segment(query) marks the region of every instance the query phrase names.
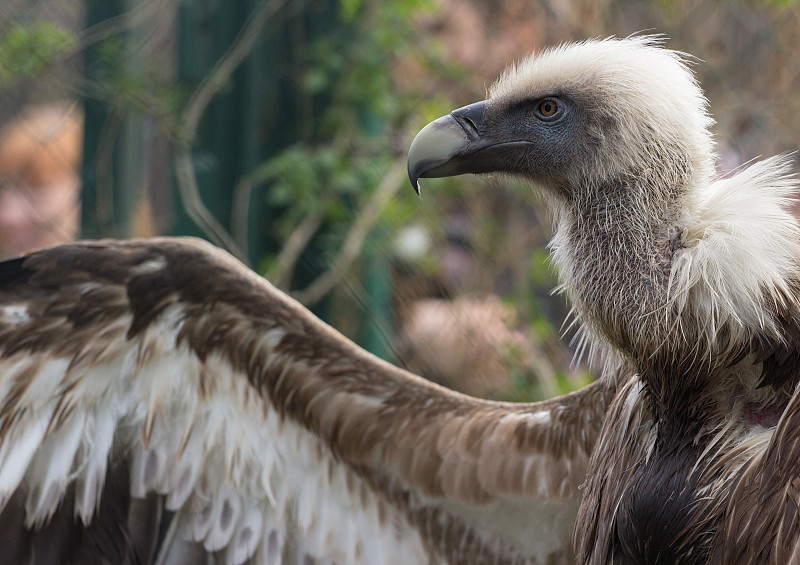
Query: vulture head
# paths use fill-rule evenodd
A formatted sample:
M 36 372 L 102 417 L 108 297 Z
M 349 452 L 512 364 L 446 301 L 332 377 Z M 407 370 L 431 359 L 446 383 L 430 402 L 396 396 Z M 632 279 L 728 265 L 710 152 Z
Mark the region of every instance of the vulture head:
M 707 102 L 681 54 L 661 48 L 653 38 L 641 37 L 624 40 L 587 41 L 548 50 L 509 67 L 490 89 L 489 99 L 457 110 L 427 126 L 416 138 L 409 151 L 409 175 L 416 190 L 419 178 L 451 176 L 466 173 L 504 172 L 520 175 L 565 204 L 591 204 L 591 200 L 606 199 L 617 184 L 644 177 L 651 182 L 651 196 L 666 204 L 680 198 L 681 189 L 707 181 L 713 169 L 713 150 L 708 127 L 712 123 L 706 111 Z

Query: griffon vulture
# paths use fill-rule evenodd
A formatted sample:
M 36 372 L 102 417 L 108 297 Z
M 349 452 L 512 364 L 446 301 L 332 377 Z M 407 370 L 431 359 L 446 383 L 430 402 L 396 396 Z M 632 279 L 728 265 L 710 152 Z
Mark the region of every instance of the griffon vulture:
M 579 392 L 536 404 L 497 403 L 465 397 L 427 382 L 366 354 L 226 254 L 202 242 L 177 239 L 84 243 L 48 249 L 0 264 L 0 562 L 449 564 L 508 563 L 739 563 L 800 561 L 800 397 L 794 392 L 798 377 L 800 229 L 788 209 L 796 185 L 784 156 L 762 161 L 725 180 L 713 180 L 713 149 L 705 100 L 682 55 L 666 49 L 653 37 L 583 42 L 551 49 L 510 68 L 493 86 L 487 101 L 463 108 L 426 126 L 409 149 L 409 173 L 416 189 L 419 178 L 493 172 L 521 176 L 542 192 L 554 216 L 553 258 L 588 347 L 607 354 L 607 376 Z

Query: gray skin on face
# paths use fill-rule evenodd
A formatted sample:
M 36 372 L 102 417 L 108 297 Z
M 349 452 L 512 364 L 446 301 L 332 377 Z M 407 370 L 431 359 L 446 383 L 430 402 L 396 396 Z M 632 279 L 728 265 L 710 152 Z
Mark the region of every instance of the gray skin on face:
M 416 136 L 409 149 L 408 172 L 413 188 L 419 193 L 419 178 L 437 178 L 472 173 L 502 172 L 521 175 L 536 183 L 560 192 L 564 189 L 571 165 L 575 160 L 581 126 L 581 112 L 575 101 L 565 94 L 560 94 L 513 102 L 498 100 L 479 102 L 459 109 L 429 124 Z

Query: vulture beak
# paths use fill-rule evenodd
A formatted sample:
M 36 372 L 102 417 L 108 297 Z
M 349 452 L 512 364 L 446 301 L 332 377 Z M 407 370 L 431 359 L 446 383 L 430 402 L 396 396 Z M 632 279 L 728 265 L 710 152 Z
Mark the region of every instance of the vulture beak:
M 414 189 L 419 194 L 420 190 L 419 179 L 455 176 L 468 173 L 485 173 L 507 169 L 511 163 L 515 163 L 514 153 L 524 141 L 509 141 L 492 134 L 486 126 L 485 117 L 487 103 L 483 101 L 461 108 L 428 124 L 417 135 L 410 146 L 408 158 L 408 175 Z

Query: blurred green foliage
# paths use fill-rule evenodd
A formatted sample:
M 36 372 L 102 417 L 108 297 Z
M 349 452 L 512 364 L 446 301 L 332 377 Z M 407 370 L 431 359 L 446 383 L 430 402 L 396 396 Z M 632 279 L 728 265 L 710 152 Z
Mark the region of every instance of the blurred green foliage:
M 91 71 L 67 86 L 74 94 L 104 101 L 121 114 L 130 113 L 146 114 L 157 119 L 165 131 L 172 132 L 180 112 L 188 97 L 186 86 L 170 81 L 164 71 L 163 61 L 154 62 L 136 52 L 135 46 L 121 37 L 127 26 L 120 25 L 121 32 L 100 40 L 96 46 L 96 56 L 90 61 Z M 7 87 L 23 79 L 39 77 L 68 58 L 78 54 L 95 43 L 82 44 L 80 36 L 56 23 L 42 21 L 33 23 L 11 22 L 0 37 L 0 87 Z
M 132 45 L 118 36 L 113 36 L 99 43 L 97 47 L 97 56 L 92 69 L 92 79 L 86 90 L 91 97 L 108 103 L 113 111 L 149 116 L 158 120 L 162 128 L 168 132 L 174 131 L 178 117 L 188 97 L 188 90 L 185 85 L 170 81 L 165 75 L 162 63 L 149 60 L 136 53 Z
M 337 24 L 326 33 L 306 46 L 303 83 L 311 94 L 326 92 L 330 99 L 329 109 L 318 123 L 317 134 L 330 138 L 341 134 L 343 130 L 355 133 L 366 131 L 374 136 L 386 126 L 395 126 L 412 110 L 419 93 L 397 90 L 392 77 L 393 65 L 404 58 L 411 56 L 416 48 L 417 31 L 414 24 L 422 14 L 432 9 L 432 4 L 426 0 L 389 0 L 380 3 L 352 0 L 340 4 Z
M 34 76 L 51 66 L 60 55 L 73 49 L 77 42 L 75 35 L 68 30 L 56 24 L 48 22 L 42 22 L 26 25 L 14 21 L 0 37 L 0 87 L 7 86 L 18 80 Z
M 335 253 L 349 224 L 381 182 L 385 174 L 398 159 L 403 159 L 412 127 L 408 123 L 419 121 L 422 94 L 412 88 L 398 88 L 393 77 L 394 66 L 404 59 L 413 59 L 420 65 L 426 64 L 417 47 L 415 21 L 433 7 L 429 0 L 390 0 L 380 3 L 351 0 L 339 3 L 336 24 L 301 47 L 298 82 L 301 96 L 313 101 L 303 106 L 313 108 L 313 115 L 305 116 L 298 125 L 299 141 L 270 158 L 250 175 L 266 186 L 267 204 L 282 211 L 270 227 L 270 236 L 280 241 L 285 240 L 302 220 L 310 214 L 322 216 L 333 239 L 325 248 Z M 391 213 L 384 213 L 383 218 L 408 217 L 415 207 L 412 199 L 401 198 L 390 201 Z M 443 113 L 448 104 L 440 103 Z M 263 264 L 273 265 L 268 257 Z

